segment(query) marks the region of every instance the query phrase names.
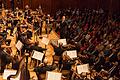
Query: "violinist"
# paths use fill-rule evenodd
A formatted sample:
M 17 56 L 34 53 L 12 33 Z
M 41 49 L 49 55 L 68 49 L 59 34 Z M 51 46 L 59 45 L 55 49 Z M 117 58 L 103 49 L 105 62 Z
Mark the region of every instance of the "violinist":
M 28 26 L 25 24 L 21 26 L 20 31 L 18 35 L 19 35 L 20 40 L 24 45 L 22 49 L 23 53 L 25 50 L 32 52 L 30 51 L 35 50 L 42 52 L 45 50 L 47 49 L 45 49 L 40 47 L 39 48 L 37 43 L 39 42 L 34 42 L 32 39 L 32 33 L 35 33 L 28 30 Z M 20 32 L 21 32 L 21 33 L 20 34 Z
M 39 29 L 39 33 L 41 36 L 42 32 L 42 21 L 41 17 L 37 16 L 35 16 L 33 20 L 34 31 L 35 30 Z
M 25 7 L 25 12 L 24 16 L 27 17 L 28 15 L 29 6 L 27 4 Z
M 6 39 L 6 35 L 7 35 L 6 29 L 4 29 L 4 28 L 0 26 L 0 35 L 5 39 Z

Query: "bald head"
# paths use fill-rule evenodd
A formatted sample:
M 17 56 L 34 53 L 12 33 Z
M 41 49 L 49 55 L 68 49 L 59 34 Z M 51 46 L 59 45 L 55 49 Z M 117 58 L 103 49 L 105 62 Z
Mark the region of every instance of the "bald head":
M 65 16 L 62 17 L 62 22 L 66 21 L 65 20 Z

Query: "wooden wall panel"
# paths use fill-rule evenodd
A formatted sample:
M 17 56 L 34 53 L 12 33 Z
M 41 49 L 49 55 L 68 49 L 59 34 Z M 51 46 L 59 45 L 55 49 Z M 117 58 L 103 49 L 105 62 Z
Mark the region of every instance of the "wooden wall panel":
M 2 7 L 2 0 L 0 0 L 0 10 Z
M 90 8 L 95 9 L 102 8 L 106 10 L 109 10 L 113 12 L 117 12 L 120 13 L 120 0 L 112 0 L 112 3 L 111 5 L 110 2 L 111 0 L 14 0 L 15 4 L 15 8 L 17 5 L 19 8 L 23 8 L 24 10 L 25 6 L 25 5 L 29 5 L 32 9 L 34 9 L 38 8 L 39 5 L 41 5 L 43 9 L 44 12 L 49 13 L 54 13 L 56 10 L 66 8 L 70 8 L 68 7 L 75 8 L 79 8 L 81 9 L 86 8 Z M 11 7 L 10 2 L 10 0 L 4 0 L 2 1 L 6 1 L 7 5 L 7 8 L 10 8 Z M 18 4 L 18 1 L 20 1 L 23 3 L 19 4 Z
M 120 0 L 118 0 L 118 3 L 117 1 L 113 1 L 112 8 L 113 12 L 115 13 L 119 13 L 120 15 Z

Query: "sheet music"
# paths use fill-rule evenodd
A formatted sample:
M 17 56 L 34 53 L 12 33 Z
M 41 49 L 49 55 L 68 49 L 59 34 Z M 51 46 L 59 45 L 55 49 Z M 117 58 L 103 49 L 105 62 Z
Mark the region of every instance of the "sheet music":
M 42 61 L 44 55 L 45 54 L 34 50 L 33 53 L 33 54 L 32 58 Z
M 58 45 L 59 43 L 63 43 L 63 47 L 65 45 L 67 45 L 67 43 L 66 39 L 59 39 L 58 41 Z
M 19 40 L 16 45 L 16 47 L 20 52 L 23 46 L 23 43 Z
M 61 80 L 62 74 L 63 73 L 53 72 L 47 71 L 46 76 L 46 80 Z
M 17 71 L 18 70 L 13 70 L 5 69 L 3 75 L 3 79 L 7 79 L 7 77 L 11 75 L 15 75 Z
M 67 55 L 72 59 L 72 58 L 76 58 L 77 56 L 77 51 L 75 50 L 69 50 L 71 51 L 67 51 Z
M 15 78 L 10 78 L 10 80 L 20 80 L 20 77 L 21 71 L 18 76 Z
M 83 72 L 89 72 L 89 64 L 82 64 L 84 65 L 79 65 L 77 66 L 77 70 L 78 74 L 81 74 Z
M 48 45 L 50 40 L 47 38 L 43 37 L 41 42 L 45 44 L 46 45 Z

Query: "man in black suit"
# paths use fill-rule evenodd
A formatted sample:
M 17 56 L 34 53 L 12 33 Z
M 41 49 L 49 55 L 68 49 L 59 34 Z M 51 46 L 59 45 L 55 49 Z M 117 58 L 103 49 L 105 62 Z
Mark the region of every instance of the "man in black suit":
M 67 24 L 65 20 L 65 15 L 64 17 L 63 15 L 62 20 L 60 24 L 60 38 L 62 39 L 67 37 Z

